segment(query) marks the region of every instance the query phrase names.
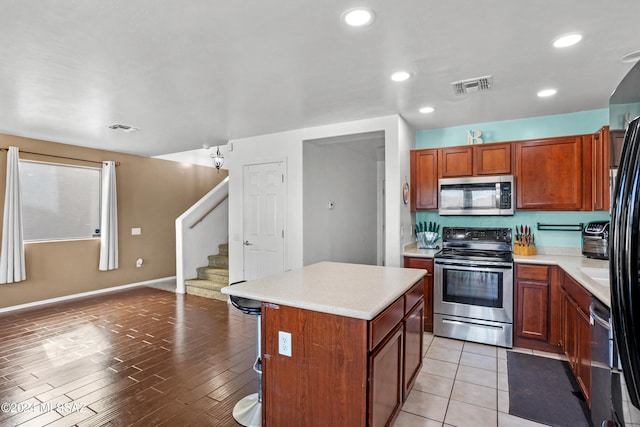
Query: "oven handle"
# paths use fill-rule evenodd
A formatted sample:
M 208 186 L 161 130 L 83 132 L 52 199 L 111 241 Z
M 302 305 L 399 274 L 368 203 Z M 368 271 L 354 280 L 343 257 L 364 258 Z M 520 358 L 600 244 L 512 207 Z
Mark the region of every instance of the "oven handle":
M 472 325 L 475 327 L 480 327 L 488 329 L 498 329 L 502 330 L 504 328 L 501 326 L 491 325 L 481 324 L 473 322 L 466 322 L 451 320 L 444 318 L 442 319 L 443 323 L 445 323 L 457 325 Z
M 493 264 L 479 263 L 481 264 L 465 262 L 464 263 L 460 262 L 449 262 L 435 261 L 435 263 L 440 265 L 447 266 L 455 266 L 471 268 L 496 269 L 505 270 L 505 269 L 509 270 L 513 268 L 512 264 Z

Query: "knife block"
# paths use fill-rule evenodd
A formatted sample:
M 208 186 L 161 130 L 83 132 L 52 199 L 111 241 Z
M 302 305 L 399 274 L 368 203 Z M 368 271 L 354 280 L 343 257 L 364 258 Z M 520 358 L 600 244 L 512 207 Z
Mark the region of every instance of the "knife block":
M 537 246 L 529 245 L 514 244 L 513 251 L 514 255 L 529 256 L 535 255 L 537 254 L 536 247 Z

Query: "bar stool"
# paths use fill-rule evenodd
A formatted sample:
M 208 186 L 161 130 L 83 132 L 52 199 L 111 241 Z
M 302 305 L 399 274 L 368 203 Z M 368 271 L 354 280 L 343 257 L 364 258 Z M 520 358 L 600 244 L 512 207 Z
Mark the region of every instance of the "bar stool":
M 238 401 L 233 410 L 233 418 L 240 424 L 247 427 L 260 427 L 262 419 L 261 406 L 262 408 L 262 379 L 261 356 L 261 302 L 237 296 L 230 296 L 230 300 L 233 305 L 244 313 L 256 316 L 257 324 L 257 357 L 253 367 L 258 376 L 258 392 L 247 396 Z M 245 281 L 240 281 L 231 284 L 231 286 Z

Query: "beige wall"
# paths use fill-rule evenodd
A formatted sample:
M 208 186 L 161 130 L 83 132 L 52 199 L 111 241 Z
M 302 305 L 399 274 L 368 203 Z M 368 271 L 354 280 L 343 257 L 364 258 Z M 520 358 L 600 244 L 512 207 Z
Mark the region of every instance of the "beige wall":
M 100 165 L 26 154 L 25 151 L 72 157 L 95 161 L 112 160 L 120 163 L 116 170 L 119 231 L 119 270 L 104 272 L 98 271 L 99 243 L 97 239 L 76 241 L 25 243 L 27 280 L 19 283 L 0 285 L 0 308 L 133 283 L 175 276 L 175 219 L 228 175 L 225 171 L 218 172 L 212 168 L 143 157 L 0 134 L 0 147 L 18 146 L 21 152 L 21 159 L 35 160 L 100 167 Z M 0 218 L 4 204 L 6 160 L 6 150 L 0 153 Z M 140 227 L 143 235 L 131 236 L 132 227 Z M 135 260 L 143 257 L 144 265 L 136 269 Z

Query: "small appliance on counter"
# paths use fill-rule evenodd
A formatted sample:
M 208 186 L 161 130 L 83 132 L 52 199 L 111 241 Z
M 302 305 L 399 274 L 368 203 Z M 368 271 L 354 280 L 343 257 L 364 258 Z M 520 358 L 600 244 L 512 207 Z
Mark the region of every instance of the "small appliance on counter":
M 582 232 L 582 254 L 589 258 L 608 259 L 609 255 L 608 249 L 609 247 L 609 229 L 610 225 L 609 221 L 596 221 L 588 223 Z

